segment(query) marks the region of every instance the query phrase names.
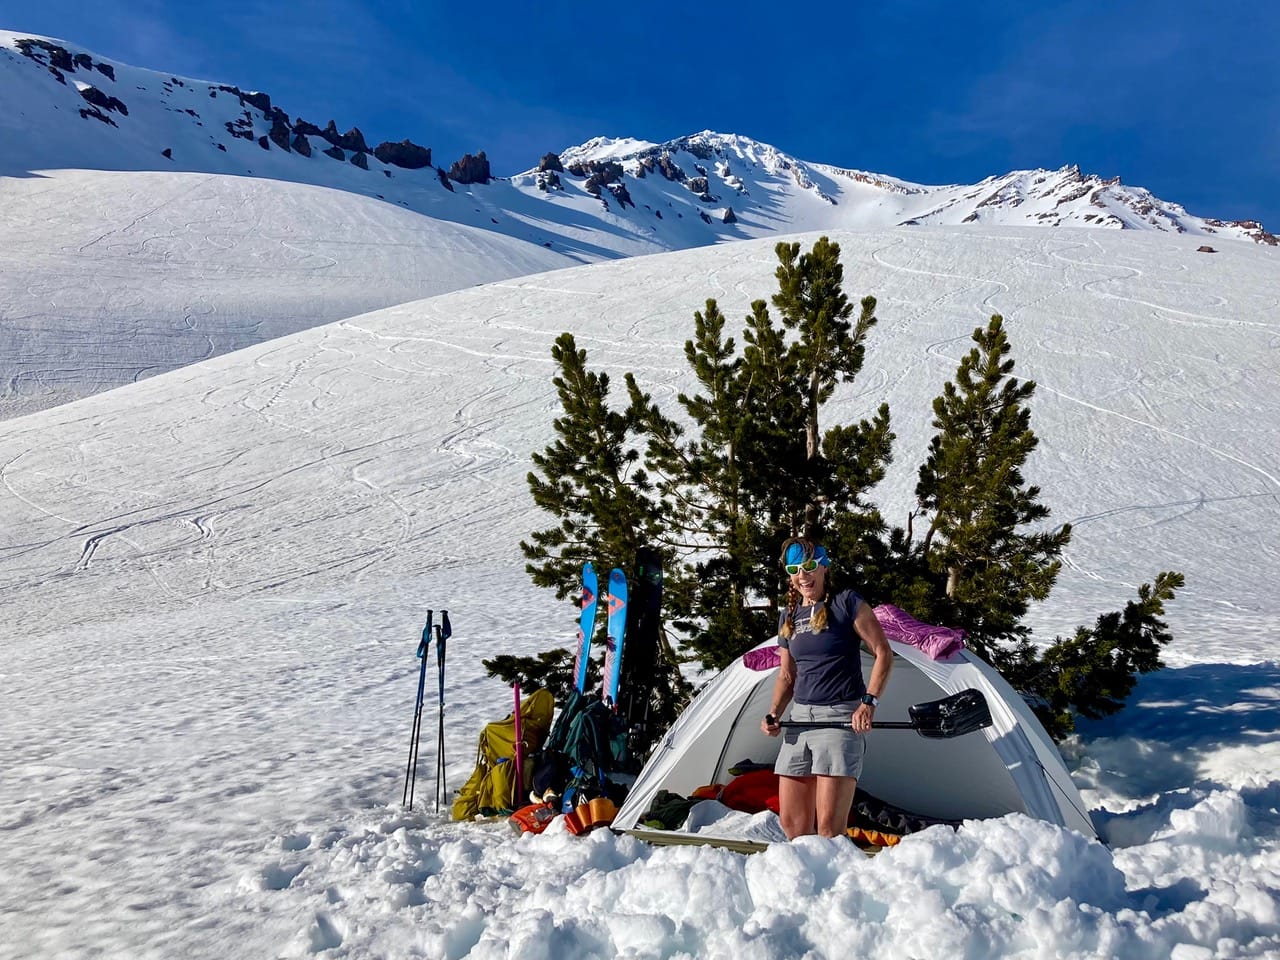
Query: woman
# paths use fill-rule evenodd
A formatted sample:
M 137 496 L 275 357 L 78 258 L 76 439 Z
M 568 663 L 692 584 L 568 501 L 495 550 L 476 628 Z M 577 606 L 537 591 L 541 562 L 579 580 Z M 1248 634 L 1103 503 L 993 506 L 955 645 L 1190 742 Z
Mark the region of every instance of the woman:
M 774 768 L 780 777 L 780 813 L 782 826 L 789 839 L 815 832 L 827 838 L 844 835 L 865 750 L 865 738 L 892 668 L 892 653 L 879 623 L 868 604 L 853 590 L 832 591 L 829 574 L 830 560 L 823 545 L 805 538 L 792 538 L 783 544 L 782 563 L 791 580 L 787 608 L 780 617 L 779 634 L 781 661 L 769 714 L 760 725 L 769 737 L 783 733 L 778 720 L 794 697 L 793 722 L 848 721 L 849 729 L 820 729 L 788 728 Z M 876 658 L 868 682 L 863 682 L 859 638 Z

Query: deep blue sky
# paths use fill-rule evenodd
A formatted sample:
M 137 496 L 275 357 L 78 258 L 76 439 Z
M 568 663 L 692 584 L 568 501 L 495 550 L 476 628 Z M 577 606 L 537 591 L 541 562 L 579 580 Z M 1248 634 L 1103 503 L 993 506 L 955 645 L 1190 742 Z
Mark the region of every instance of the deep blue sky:
M 601 135 L 661 141 L 707 128 L 763 140 L 801 159 L 863 169 L 929 184 L 969 182 L 1014 169 L 1078 164 L 1084 171 L 1140 185 L 1200 216 L 1261 219 L 1275 233 L 1280 227 L 1280 3 L 1249 0 L 1076 0 L 1072 2 L 915 0 L 826 3 L 536 3 L 321 0 L 297 2 L 134 0 L 0 0 L 0 28 L 59 37 L 124 63 L 268 92 L 290 115 L 360 127 L 370 142 L 408 137 L 433 149 L 433 159 L 444 166 L 467 151 L 485 150 L 498 176 L 533 167 L 541 155 Z

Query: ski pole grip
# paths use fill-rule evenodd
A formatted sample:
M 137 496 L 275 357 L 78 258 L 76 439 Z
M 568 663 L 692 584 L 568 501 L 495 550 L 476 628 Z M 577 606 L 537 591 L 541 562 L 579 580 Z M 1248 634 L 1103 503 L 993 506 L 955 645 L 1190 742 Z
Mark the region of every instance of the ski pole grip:
M 777 717 L 770 713 L 771 714 L 767 714 L 765 718 L 767 725 L 771 726 L 777 724 Z

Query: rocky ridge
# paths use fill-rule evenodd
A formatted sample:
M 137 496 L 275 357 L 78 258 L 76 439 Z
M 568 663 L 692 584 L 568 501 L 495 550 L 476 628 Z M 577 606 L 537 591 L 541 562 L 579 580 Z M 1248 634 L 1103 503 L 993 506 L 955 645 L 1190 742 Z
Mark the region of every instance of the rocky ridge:
M 370 145 L 358 126 L 342 132 L 332 118 L 323 126 L 288 113 L 266 93 L 160 74 L 112 62 L 50 39 L 0 33 L 0 69 L 7 58 L 43 72 L 44 94 L 58 113 L 31 108 L 59 150 L 33 145 L 29 152 L 47 166 L 85 164 L 62 156 L 71 141 L 95 139 L 94 148 L 80 151 L 111 169 L 179 169 L 233 173 L 330 185 L 366 194 L 441 217 L 500 229 L 550 247 L 567 235 L 581 240 L 584 218 L 598 229 L 623 236 L 613 255 L 670 249 L 794 230 L 891 226 L 988 224 L 1154 230 L 1280 244 L 1259 222 L 1200 218 L 1142 188 L 1080 172 L 1079 167 L 1011 172 L 970 185 L 927 186 L 865 171 L 803 161 L 748 137 L 706 131 L 660 143 L 600 138 L 542 157 L 535 168 L 507 178 L 493 177 L 485 152 L 469 153 L 446 166 L 434 166 L 431 148 L 407 138 Z M 534 197 L 551 203 L 537 218 L 546 228 L 530 231 L 524 209 Z M 457 210 L 431 198 L 431 190 L 453 195 L 459 187 L 472 203 Z M 88 123 L 111 129 L 110 143 L 67 128 L 67 123 Z M 239 144 L 256 147 L 277 159 L 255 160 Z M 349 173 L 325 173 L 314 164 L 341 163 Z M 35 89 L 40 78 L 25 74 L 25 89 Z

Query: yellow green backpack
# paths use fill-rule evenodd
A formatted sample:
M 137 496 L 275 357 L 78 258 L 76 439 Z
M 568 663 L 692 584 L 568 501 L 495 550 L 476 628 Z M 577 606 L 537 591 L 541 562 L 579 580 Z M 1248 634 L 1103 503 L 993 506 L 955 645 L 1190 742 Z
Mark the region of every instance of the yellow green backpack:
M 452 819 L 469 820 L 479 816 L 508 815 L 523 804 L 523 799 L 531 783 L 533 762 L 528 758 L 541 747 L 550 727 L 555 708 L 554 698 L 549 691 L 538 689 L 522 700 L 520 705 L 525 784 L 516 785 L 514 713 L 504 719 L 487 724 L 480 732 L 475 770 L 456 796 L 452 808 Z

